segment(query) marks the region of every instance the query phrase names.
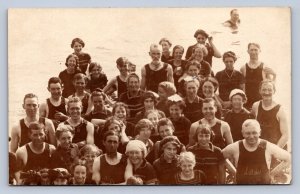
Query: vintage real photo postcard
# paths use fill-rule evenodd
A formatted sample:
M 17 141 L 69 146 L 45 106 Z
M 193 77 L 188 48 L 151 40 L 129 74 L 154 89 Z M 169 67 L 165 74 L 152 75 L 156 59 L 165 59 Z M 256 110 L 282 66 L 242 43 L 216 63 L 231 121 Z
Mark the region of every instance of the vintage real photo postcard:
M 8 66 L 9 100 L 9 185 L 199 185 L 247 185 L 292 184 L 291 101 L 291 10 L 287 7 L 225 7 L 221 8 L 124 8 L 48 9 L 42 8 L 28 9 L 14 8 L 8 10 Z

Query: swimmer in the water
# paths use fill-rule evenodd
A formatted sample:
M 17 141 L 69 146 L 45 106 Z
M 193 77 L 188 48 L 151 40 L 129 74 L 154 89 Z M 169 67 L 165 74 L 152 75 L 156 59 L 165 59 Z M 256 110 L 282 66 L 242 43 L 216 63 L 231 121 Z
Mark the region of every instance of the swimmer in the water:
M 228 27 L 232 29 L 233 30 L 232 33 L 237 33 L 237 31 L 241 21 L 240 22 L 239 14 L 237 9 L 234 9 L 230 11 L 230 19 L 224 22 L 223 25 L 226 27 Z

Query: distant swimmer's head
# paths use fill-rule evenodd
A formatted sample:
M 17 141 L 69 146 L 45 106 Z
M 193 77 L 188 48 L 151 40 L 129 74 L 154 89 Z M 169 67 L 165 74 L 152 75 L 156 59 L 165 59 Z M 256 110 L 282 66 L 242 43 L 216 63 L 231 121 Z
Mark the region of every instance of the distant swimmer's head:
M 195 32 L 194 36 L 196 39 L 198 43 L 203 44 L 204 44 L 209 36 L 204 30 L 200 29 L 199 29 Z
M 168 52 L 170 48 L 172 45 L 171 41 L 167 38 L 163 38 L 159 41 L 159 45 L 163 46 L 162 47 L 163 52 Z
M 149 54 L 152 59 L 153 62 L 159 62 L 161 55 L 161 50 L 160 50 L 158 45 L 157 44 L 153 44 L 150 46 L 150 50 Z
M 78 38 L 74 38 L 71 43 L 71 48 L 73 48 L 75 52 L 76 53 L 80 53 L 82 49 L 85 45 L 84 41 L 82 39 Z

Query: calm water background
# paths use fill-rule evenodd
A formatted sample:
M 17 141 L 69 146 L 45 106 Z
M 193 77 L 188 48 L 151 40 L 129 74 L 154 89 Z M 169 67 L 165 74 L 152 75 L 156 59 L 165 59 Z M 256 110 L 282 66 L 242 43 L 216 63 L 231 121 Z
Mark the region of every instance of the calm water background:
M 65 58 L 73 51 L 70 46 L 72 38 L 81 37 L 87 43 L 83 50 L 91 55 L 93 61 L 100 62 L 109 79 L 118 74 L 115 61 L 119 56 L 125 56 L 137 65 L 137 73 L 139 73 L 142 66 L 151 60 L 148 54 L 150 43 L 157 43 L 163 37 L 168 37 L 174 45 L 182 45 L 185 49 L 196 42 L 192 34 L 200 27 L 213 35 L 215 44 L 222 54 L 230 49 L 235 52 L 239 57 L 235 64 L 235 69 L 239 69 L 248 60 L 247 47 L 248 42 L 258 42 L 261 46 L 261 51 L 260 59 L 277 72 L 277 90 L 275 98 L 279 103 L 283 105 L 290 123 L 291 115 L 291 39 L 289 10 L 276 8 L 271 9 L 261 8 L 240 8 L 241 27 L 238 34 L 233 34 L 220 24 L 229 18 L 230 8 L 215 8 L 183 9 L 174 8 L 170 9 L 55 9 L 11 10 L 9 14 L 9 96 L 9 128 L 25 115 L 22 106 L 24 94 L 31 92 L 37 94 L 41 103 L 50 96 L 47 90 L 47 80 L 53 76 L 58 76 L 59 72 L 65 69 Z M 215 73 L 225 68 L 221 59 L 213 58 L 213 70 Z M 235 41 L 239 41 L 240 45 L 232 45 Z

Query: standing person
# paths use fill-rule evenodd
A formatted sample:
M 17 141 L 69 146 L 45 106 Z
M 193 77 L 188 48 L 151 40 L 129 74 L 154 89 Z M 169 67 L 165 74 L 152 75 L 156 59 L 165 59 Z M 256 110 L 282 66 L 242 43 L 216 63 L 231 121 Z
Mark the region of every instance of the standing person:
M 161 154 L 159 158 L 154 161 L 153 166 L 156 172 L 158 178 L 159 184 L 160 185 L 174 184 L 173 180 L 172 179 L 180 168 L 179 169 L 178 162 L 178 157 L 177 153 L 180 151 L 181 145 L 181 144 L 176 137 L 172 136 L 168 136 L 164 138 L 163 138 L 159 145 L 160 150 L 159 151 Z
M 217 109 L 215 100 L 211 98 L 206 98 L 208 99 L 204 99 L 203 104 L 202 110 L 204 117 L 198 121 L 192 123 L 190 130 L 189 139 L 189 146 L 191 146 L 195 144 L 196 143 L 194 137 L 197 129 L 199 125 L 204 124 L 208 124 L 215 135 L 214 139 L 212 142 L 214 145 L 222 149 L 227 145 L 228 145 L 234 142 L 233 141 L 229 125 L 225 122 L 217 118 L 216 117 L 216 113 Z
M 144 93 L 145 92 L 140 89 L 140 80 L 138 75 L 134 73 L 132 73 L 128 75 L 127 80 L 127 92 L 120 95 L 119 101 L 124 103 L 127 105 L 130 112 L 130 117 L 127 118 L 127 120 L 132 121 L 134 121 L 136 114 L 137 113 L 143 109 L 143 104 L 142 100 Z
M 31 140 L 31 142 L 27 143 L 23 146 L 19 148 L 18 149 L 16 153 L 17 163 L 19 170 L 16 174 L 17 181 L 19 184 L 23 181 L 20 178 L 20 172 L 25 172 L 31 170 L 40 170 L 44 168 L 49 168 L 51 154 L 55 151 L 55 147 L 51 144 L 45 143 L 45 136 L 46 138 L 45 128 L 44 124 L 39 123 L 35 122 L 36 123 L 31 123 L 29 126 L 30 131 L 29 132 L 29 137 Z
M 276 76 L 275 72 L 270 68 L 266 67 L 264 63 L 259 60 L 259 55 L 261 51 L 260 49 L 260 45 L 256 43 L 249 43 L 248 46 L 248 53 L 250 58 L 248 63 L 241 67 L 240 72 L 244 75 L 245 79 L 245 91 L 247 98 L 248 99 L 246 105 L 245 103 L 245 107 L 249 110 L 251 109 L 254 102 L 261 100 L 261 96 L 259 93 L 259 88 L 257 87 L 260 83 L 262 81 L 267 79 L 271 80 L 275 80 Z
M 275 175 L 281 172 L 285 168 L 289 166 L 291 162 L 291 158 L 290 153 L 286 151 L 274 144 L 266 140 L 260 138 L 261 129 L 259 124 L 257 120 L 251 119 L 247 119 L 243 124 L 242 128 L 242 132 L 244 139 L 229 145 L 222 150 L 224 157 L 229 159 L 234 162 L 236 169 L 236 184 L 270 184 Z M 279 165 L 270 171 L 270 166 L 272 157 L 273 157 L 281 161 Z
M 289 132 L 288 126 L 288 122 L 284 111 L 281 105 L 277 103 L 273 100 L 273 96 L 276 90 L 275 88 L 275 84 L 271 81 L 266 80 L 261 83 L 259 87 L 260 95 L 262 96 L 262 100 L 254 103 L 253 105 L 252 112 L 255 117 L 260 124 L 261 128 L 261 138 L 266 140 L 277 145 L 282 148 L 286 146 L 289 138 L 288 134 Z
M 173 95 L 176 94 L 176 88 L 174 84 L 171 82 L 166 81 L 159 83 L 158 88 L 159 101 L 158 102 L 156 105 L 156 108 L 161 111 L 163 111 L 166 116 L 169 116 L 168 103 L 168 97 Z
M 91 58 L 89 54 L 87 53 L 82 52 L 82 48 L 86 45 L 85 44 L 82 39 L 78 38 L 74 38 L 71 43 L 71 48 L 75 49 L 73 54 L 75 54 L 78 58 L 78 64 L 80 69 L 82 73 L 86 74 L 86 71 L 90 62 L 91 62 Z
M 192 55 L 194 48 L 197 44 L 200 44 L 205 45 L 208 51 L 208 53 L 204 58 L 205 62 L 206 60 L 212 67 L 212 57 L 221 58 L 222 55 L 221 54 L 216 47 L 213 42 L 213 37 L 209 36 L 204 30 L 200 29 L 199 29 L 195 32 L 194 37 L 195 37 L 197 42 L 196 44 L 189 47 L 186 53 L 185 59 L 188 60 L 189 60 Z M 205 42 L 208 40 L 208 43 Z
M 206 183 L 206 175 L 202 172 L 204 171 L 196 170 L 194 169 L 196 164 L 196 162 L 195 155 L 191 152 L 182 152 L 179 156 L 179 161 L 180 171 L 175 174 L 174 179 L 174 184 L 179 185 L 202 185 Z
M 77 97 L 71 97 L 68 102 L 67 107 L 68 112 L 70 116 L 71 117 L 64 122 L 62 123 L 57 127 L 60 127 L 64 125 L 68 125 L 74 128 L 74 136 L 72 142 L 77 144 L 79 148 L 83 147 L 86 144 L 94 144 L 94 125 L 91 123 L 82 118 L 81 114 L 82 110 L 82 104 L 81 100 Z
M 67 114 L 66 105 L 68 101 L 68 99 L 64 98 L 62 95 L 62 85 L 61 80 L 57 77 L 51 77 L 48 82 L 48 88 L 47 88 L 51 95 L 50 98 L 47 98 L 46 102 L 41 104 L 41 105 L 39 109 L 39 113 L 40 117 L 44 117 L 52 120 L 53 123 L 56 129 L 60 122 L 66 121 L 68 117 Z
M 75 89 L 73 83 L 73 79 L 74 75 L 81 72 L 78 66 L 79 62 L 77 61 L 79 61 L 78 57 L 74 54 L 70 54 L 66 59 L 66 60 L 65 64 L 67 68 L 63 71 L 60 72 L 58 77 L 61 79 L 63 90 L 62 95 L 65 99 L 66 98 L 75 92 Z
M 230 19 L 224 22 L 223 24 L 225 27 L 229 27 L 232 31 L 233 29 L 233 33 L 238 30 L 238 26 L 239 27 L 241 22 L 239 16 L 238 10 L 236 9 L 234 9 L 230 11 Z
M 103 72 L 102 71 L 102 65 L 101 67 L 100 63 L 95 62 L 91 62 L 89 68 L 88 68 L 90 76 L 88 83 L 86 88 L 89 89 L 91 93 L 97 88 L 102 89 L 106 86 L 108 81 L 107 78 L 106 74 Z
M 215 77 L 219 83 L 219 95 L 220 97 L 224 102 L 229 101 L 229 96 L 230 92 L 234 89 L 238 89 L 245 90 L 245 82 L 244 77 L 241 72 L 234 69 L 234 63 L 236 62 L 237 58 L 235 53 L 231 51 L 228 51 L 223 54 L 223 61 L 225 65 L 225 69 L 221 71 L 217 72 Z
M 190 151 L 195 155 L 196 159 L 196 167 L 194 168 L 204 172 L 206 176 L 206 184 L 225 184 L 225 160 L 223 156 L 220 148 L 216 146 L 211 142 L 214 138 L 214 134 L 209 125 L 206 124 L 202 125 L 203 124 L 199 125 L 194 136 L 194 140 L 197 142 L 195 145 L 188 148 L 188 151 Z
M 107 94 L 108 95 L 112 95 L 116 90 L 117 92 L 117 97 L 119 98 L 121 94 L 127 92 L 127 83 L 126 81 L 128 76 L 130 72 L 130 68 L 129 67 L 130 63 L 128 59 L 124 57 L 119 57 L 116 61 L 117 67 L 119 71 L 119 75 L 111 79 L 108 83 L 103 89 L 103 92 Z
M 160 82 L 167 81 L 174 83 L 172 66 L 166 63 L 162 63 L 160 60 L 161 52 L 157 45 L 153 43 L 150 47 L 150 51 L 149 54 L 152 60 L 150 63 L 145 65 L 141 70 L 142 79 L 141 80 L 141 89 L 144 90 L 149 90 L 153 91 L 157 93 L 158 91 L 158 86 Z
M 34 94 L 30 93 L 24 96 L 23 103 L 23 110 L 24 108 L 26 114 L 25 118 L 22 119 L 16 124 L 12 127 L 11 134 L 10 151 L 14 153 L 15 153 L 18 148 L 30 142 L 31 140 L 28 134 L 30 133 L 30 129 L 29 127 L 30 123 L 34 122 L 38 122 L 44 125 L 45 127 L 46 134 L 45 141 L 53 145 L 56 145 L 55 135 L 55 131 L 53 123 L 49 119 L 40 117 L 38 114 L 39 105 L 38 101 L 38 97 Z
M 224 118 L 224 121 L 228 123 L 230 127 L 233 140 L 235 142 L 239 140 L 242 140 L 243 138 L 241 131 L 242 125 L 245 120 L 253 118 L 253 116 L 248 110 L 244 108 L 244 104 L 246 103 L 247 99 L 247 98 L 243 90 L 238 89 L 234 89 L 230 92 L 229 99 L 231 103 L 231 108 L 226 114 Z
M 127 164 L 125 172 L 125 176 L 124 174 L 126 180 L 130 177 L 135 176 L 140 177 L 145 185 L 152 185 L 156 183 L 157 181 L 157 177 L 155 173 L 155 171 L 153 167 L 150 163 L 145 160 L 147 149 L 145 145 L 142 141 L 138 140 L 132 140 L 130 141 L 129 141 L 126 147 L 126 154 L 128 157 Z
M 174 55 L 172 57 L 170 50 L 170 48 L 172 45 L 171 41 L 167 38 L 163 38 L 159 41 L 159 45 L 163 46 L 162 47 L 162 52 L 161 61 L 165 63 L 169 63 L 170 60 L 172 60 Z
M 117 151 L 120 142 L 120 138 L 119 133 L 115 132 L 116 131 L 109 130 L 104 134 L 103 138 L 103 142 L 106 151 L 105 154 L 101 155 L 96 158 L 95 159 L 93 165 L 93 173 L 92 178 L 96 183 L 97 184 L 120 184 L 125 182 L 124 176 L 126 165 L 126 156 L 118 152 Z

